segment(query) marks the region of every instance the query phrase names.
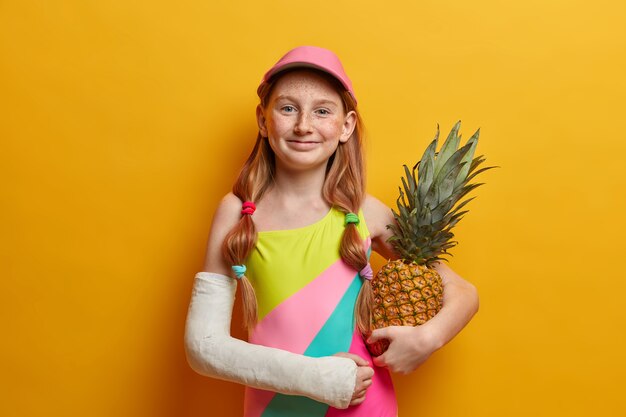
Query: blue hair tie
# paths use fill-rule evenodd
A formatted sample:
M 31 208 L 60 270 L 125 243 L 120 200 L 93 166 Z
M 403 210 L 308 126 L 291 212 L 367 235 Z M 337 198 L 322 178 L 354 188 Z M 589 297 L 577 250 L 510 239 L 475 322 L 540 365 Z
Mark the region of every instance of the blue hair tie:
M 353 213 L 347 213 L 345 216 L 345 225 L 347 225 L 351 223 L 357 224 L 358 225 L 360 220 L 359 219 L 358 215 Z
M 246 266 L 244 265 L 233 265 L 231 268 L 235 274 L 238 279 L 240 279 L 245 275 L 246 271 Z

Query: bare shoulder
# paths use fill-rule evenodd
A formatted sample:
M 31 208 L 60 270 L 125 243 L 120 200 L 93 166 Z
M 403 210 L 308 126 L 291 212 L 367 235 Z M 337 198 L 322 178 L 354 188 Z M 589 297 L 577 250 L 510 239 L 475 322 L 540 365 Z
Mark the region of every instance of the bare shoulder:
M 227 219 L 231 219 L 235 222 L 239 220 L 241 210 L 242 202 L 240 199 L 231 192 L 223 197 L 220 203 L 217 208 L 215 213 L 214 220 L 219 216 L 224 218 L 223 220 Z
M 204 271 L 230 275 L 230 268 L 223 259 L 222 252 L 222 243 L 227 235 L 240 219 L 241 215 L 241 200 L 233 194 L 230 193 L 223 197 L 217 208 L 213 217 L 208 239 L 207 250 L 204 268 Z
M 365 221 L 370 232 L 370 236 L 372 240 L 372 249 L 387 259 L 397 258 L 391 246 L 386 240 L 391 236 L 391 231 L 387 229 L 387 225 L 392 224 L 395 220 L 392 212 L 390 208 L 382 202 L 373 196 L 367 194 L 364 201 L 362 208 Z
M 390 208 L 378 199 L 367 193 L 362 208 L 366 223 L 372 237 L 373 238 L 377 237 L 384 233 L 388 224 L 392 223 L 394 219 Z

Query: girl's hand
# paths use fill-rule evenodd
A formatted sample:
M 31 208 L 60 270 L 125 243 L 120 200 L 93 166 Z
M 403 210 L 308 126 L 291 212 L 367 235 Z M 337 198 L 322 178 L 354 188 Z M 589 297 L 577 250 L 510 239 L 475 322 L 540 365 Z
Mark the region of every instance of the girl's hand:
M 361 403 L 365 400 L 365 396 L 367 389 L 372 385 L 372 378 L 374 374 L 374 370 L 370 367 L 368 362 L 364 359 L 357 355 L 345 352 L 339 352 L 332 356 L 336 356 L 343 357 L 354 360 L 358 368 L 357 369 L 356 380 L 354 392 L 349 406 L 357 405 Z
M 441 344 L 435 336 L 430 330 L 427 324 L 415 327 L 405 326 L 392 326 L 374 330 L 366 342 L 373 343 L 381 339 L 387 339 L 390 343 L 386 352 L 379 356 L 373 359 L 375 366 L 388 367 L 392 372 L 396 372 L 402 374 L 409 374 L 422 364 L 432 353 L 441 347 Z

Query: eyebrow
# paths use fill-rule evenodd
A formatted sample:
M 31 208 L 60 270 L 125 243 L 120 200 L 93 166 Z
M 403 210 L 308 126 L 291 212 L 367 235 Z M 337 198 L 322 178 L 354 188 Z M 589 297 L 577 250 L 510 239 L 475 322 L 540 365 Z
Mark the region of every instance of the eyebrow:
M 334 101 L 327 99 L 322 99 L 314 102 L 317 105 L 331 105 L 338 106 L 339 104 Z M 294 101 L 296 103 L 297 99 L 291 96 L 285 95 L 280 95 L 276 97 L 276 101 L 285 100 Z

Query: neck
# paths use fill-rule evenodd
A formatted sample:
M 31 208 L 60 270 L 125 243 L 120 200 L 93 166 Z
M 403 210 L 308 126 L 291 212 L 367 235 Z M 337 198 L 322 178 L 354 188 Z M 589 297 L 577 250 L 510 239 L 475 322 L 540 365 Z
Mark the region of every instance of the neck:
M 312 169 L 303 171 L 291 170 L 281 166 L 277 163 L 273 190 L 283 199 L 288 200 L 294 199 L 311 204 L 321 204 L 326 205 L 322 196 L 322 191 L 326 173 L 326 167 L 322 166 Z

